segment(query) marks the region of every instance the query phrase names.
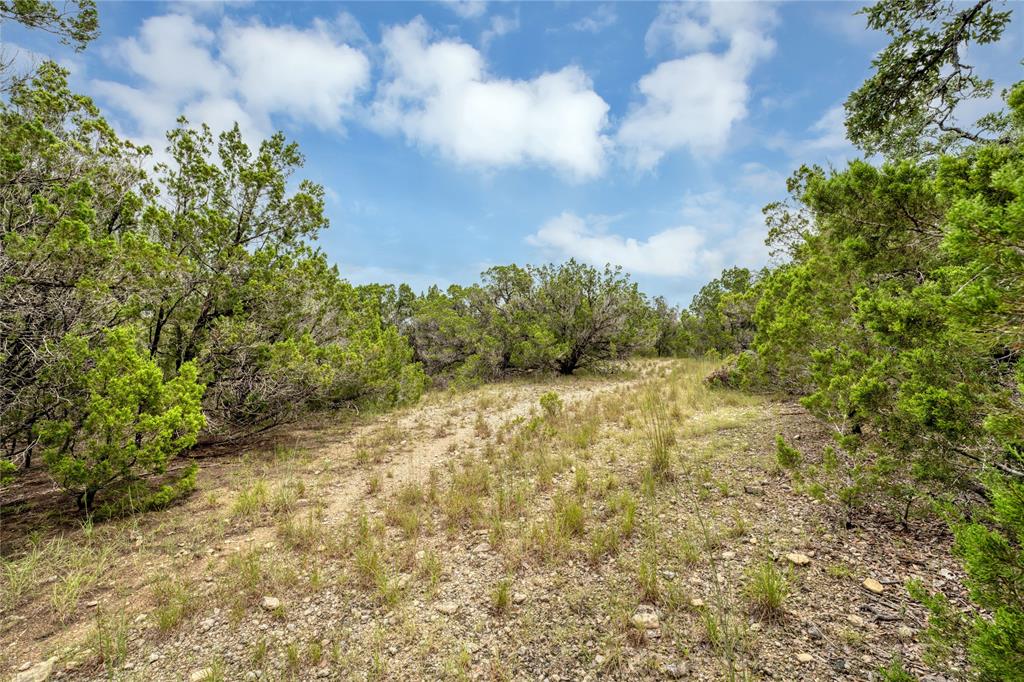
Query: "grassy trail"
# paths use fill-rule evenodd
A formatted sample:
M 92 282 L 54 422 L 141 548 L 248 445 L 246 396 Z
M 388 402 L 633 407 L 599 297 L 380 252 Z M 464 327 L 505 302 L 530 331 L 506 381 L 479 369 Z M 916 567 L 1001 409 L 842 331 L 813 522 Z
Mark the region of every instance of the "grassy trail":
M 197 491 L 185 504 L 162 512 L 31 538 L 4 565 L 0 664 L 11 671 L 54 655 L 62 679 L 218 680 L 249 679 L 640 679 L 693 678 L 863 679 L 898 651 L 908 666 L 920 668 L 919 611 L 906 597 L 902 581 L 957 571 L 942 542 L 922 541 L 880 524 L 843 530 L 811 496 L 800 472 L 779 467 L 774 438 L 782 432 L 810 466 L 821 453 L 824 429 L 796 407 L 706 387 L 701 380 L 710 366 L 694 361 L 641 361 L 613 376 L 508 382 L 459 393 L 438 392 L 408 410 L 342 423 L 332 418 L 278 435 L 274 444 L 207 461 Z M 880 594 L 862 589 L 866 577 L 880 581 Z

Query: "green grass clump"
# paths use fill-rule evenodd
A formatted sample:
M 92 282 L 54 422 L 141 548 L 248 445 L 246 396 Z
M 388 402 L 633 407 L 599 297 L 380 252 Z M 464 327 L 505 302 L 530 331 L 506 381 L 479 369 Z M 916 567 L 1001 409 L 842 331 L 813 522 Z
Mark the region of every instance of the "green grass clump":
M 765 561 L 756 565 L 747 571 L 747 581 L 743 589 L 751 611 L 760 617 L 771 620 L 779 618 L 784 612 L 783 605 L 789 594 L 788 579 L 771 561 Z

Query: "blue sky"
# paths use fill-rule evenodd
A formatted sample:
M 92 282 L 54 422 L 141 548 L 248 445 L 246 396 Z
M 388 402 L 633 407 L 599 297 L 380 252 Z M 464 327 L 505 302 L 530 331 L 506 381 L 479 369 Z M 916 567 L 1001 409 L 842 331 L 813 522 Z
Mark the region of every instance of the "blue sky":
M 280 129 L 299 142 L 308 162 L 302 175 L 327 187 L 330 226 L 318 243 L 352 282 L 407 281 L 419 290 L 433 283 L 470 282 L 492 264 L 577 260 L 620 263 L 646 291 L 684 305 L 702 284 L 728 265 L 760 266 L 768 262 L 760 207 L 784 196 L 786 176 L 802 162 L 841 164 L 856 155 L 843 136 L 841 102 L 869 73 L 870 59 L 886 42 L 854 14 L 860 3 L 601 3 L 563 2 L 306 3 L 300 2 L 100 2 L 101 37 L 78 55 L 42 36 L 3 26 L 4 49 L 56 57 L 72 68 L 72 86 L 95 99 L 121 133 L 161 148 L 162 134 L 180 113 L 220 129 L 238 120 L 250 141 Z M 969 56 L 1002 86 L 1021 78 L 1022 22 L 1018 18 L 1000 44 Z M 964 115 L 974 116 L 993 103 L 982 103 Z

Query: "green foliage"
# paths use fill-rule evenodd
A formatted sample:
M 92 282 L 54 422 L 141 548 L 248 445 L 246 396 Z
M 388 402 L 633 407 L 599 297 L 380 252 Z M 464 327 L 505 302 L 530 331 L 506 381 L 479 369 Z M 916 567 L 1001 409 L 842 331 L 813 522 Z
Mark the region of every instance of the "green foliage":
M 972 3 L 955 3 L 948 0 L 882 0 L 860 12 L 866 16 L 868 28 L 886 32 L 893 40 L 872 62 L 875 72 L 846 102 L 847 131 L 851 140 L 869 154 L 881 152 L 891 157 L 908 156 L 944 149 L 963 141 L 978 142 L 1005 134 L 1006 116 L 997 114 L 984 117 L 975 130 L 964 129 L 956 121 L 955 108 L 964 101 L 992 96 L 993 82 L 977 75 L 973 67 L 964 62 L 964 54 L 971 43 L 981 45 L 998 41 L 1009 22 L 1010 11 L 997 11 L 990 0 L 978 0 Z
M 82 391 L 62 409 L 61 417 L 42 421 L 38 428 L 44 459 L 52 475 L 61 487 L 76 494 L 81 508 L 90 513 L 97 492 L 113 484 L 137 477 L 141 472 L 158 473 L 163 471 L 169 458 L 195 443 L 203 418 L 200 405 L 204 387 L 197 381 L 196 365 L 187 362 L 173 379 L 165 381 L 158 367 L 138 350 L 134 329 L 122 326 L 108 331 L 103 345 L 97 349 L 84 348 L 79 339 L 69 338 L 68 373 L 82 372 Z
M 863 11 L 870 27 L 888 32 L 892 42 L 873 61 L 874 73 L 846 102 L 848 134 L 866 152 L 886 155 L 878 164 L 855 160 L 842 169 L 799 168 L 787 184 L 792 199 L 765 207 L 771 251 L 787 260 L 750 281 L 725 277 L 706 286 L 691 307 L 693 348 L 738 353 L 711 381 L 800 396 L 804 406 L 831 426 L 836 439 L 820 465 L 810 465 L 811 492 L 843 504 L 849 514 L 868 503 L 885 502 L 907 524 L 914 500 L 929 499 L 961 521 L 953 523 L 957 553 L 964 563 L 972 596 L 984 615 L 959 612 L 945 598 L 912 586 L 912 593 L 930 609 L 930 625 L 926 638 L 929 659 L 935 666 L 963 651 L 979 679 L 1015 679 L 1022 668 L 1024 503 L 1024 233 L 1024 82 L 1005 92 L 1006 110 L 983 117 L 971 130 L 955 120 L 959 103 L 992 94 L 992 85 L 962 61 L 969 46 L 999 40 L 1011 14 L 988 0 L 965 4 L 934 0 L 881 0 Z M 736 326 L 723 324 L 728 296 L 751 313 Z M 800 455 L 779 437 L 776 454 L 782 467 L 799 465 Z M 988 505 L 964 507 L 964 488 L 988 492 Z M 896 662 L 884 673 L 894 680 L 906 676 Z
M 58 36 L 62 43 L 74 46 L 76 50 L 80 51 L 99 34 L 97 9 L 94 0 L 65 0 L 58 5 L 48 0 L 0 0 L 0 21 L 12 20 L 31 28 L 37 28 Z
M 800 452 L 786 443 L 781 434 L 776 435 L 776 460 L 779 466 L 783 468 L 790 469 L 800 466 L 802 460 L 802 456 Z
M 973 601 L 991 613 L 991 617 L 978 616 L 973 620 L 969 647 L 970 658 L 981 679 L 990 680 L 1012 679 L 1024 669 L 1024 482 L 994 475 L 987 481 L 991 499 L 991 511 L 986 523 L 976 522 L 964 523 L 954 526 L 956 554 L 963 560 Z
M 150 178 L 142 170 L 148 150 L 119 139 L 90 100 L 69 91 L 66 71 L 47 61 L 29 79 L 12 78 L 0 100 L 0 237 L 0 443 L 5 479 L 13 467 L 31 468 L 33 454 L 42 449 L 51 475 L 89 510 L 97 490 L 116 487 L 141 506 L 145 486 L 123 484 L 143 474 L 161 472 L 168 458 L 199 439 L 212 440 L 243 437 L 316 410 L 355 405 L 380 409 L 417 400 L 427 382 L 408 341 L 396 326 L 410 291 L 351 286 L 309 243 L 325 225 L 322 187 L 292 178 L 304 161 L 297 147 L 278 133 L 251 149 L 236 127 L 215 139 L 206 127 L 190 128 L 184 119 L 168 135 L 167 159 Z M 123 361 L 137 387 L 121 386 L 111 365 Z M 10 7 L 43 17 L 49 3 L 19 2 Z M 181 406 L 160 415 L 156 404 Z
M 410 338 L 417 361 L 422 363 L 428 375 L 463 382 L 491 379 L 511 371 L 549 369 L 565 374 L 651 349 L 657 334 L 657 319 L 637 287 L 621 270 L 607 267 L 602 271 L 572 260 L 564 264 L 521 268 L 515 265 L 495 267 L 483 273 L 481 283 L 466 287 L 454 285 L 444 292 L 435 287 L 411 302 L 409 319 L 401 326 Z
M 545 415 L 550 418 L 558 415 L 563 411 L 564 407 L 563 402 L 556 392 L 552 391 L 548 391 L 541 395 L 539 399 L 539 403 Z

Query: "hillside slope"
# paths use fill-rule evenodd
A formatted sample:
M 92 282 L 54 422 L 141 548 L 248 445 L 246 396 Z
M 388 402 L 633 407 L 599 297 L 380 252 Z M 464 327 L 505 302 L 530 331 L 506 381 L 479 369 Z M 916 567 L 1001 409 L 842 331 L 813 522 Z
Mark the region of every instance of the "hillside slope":
M 867 515 L 848 527 L 807 494 L 814 482 L 777 461 L 776 433 L 797 448 L 805 465 L 819 460 L 828 435 L 800 407 L 704 387 L 705 363 L 651 360 L 631 363 L 614 376 L 507 382 L 460 393 L 436 392 L 409 409 L 373 417 L 333 419 L 277 435 L 271 444 L 203 460 L 199 489 L 183 506 L 44 536 L 5 539 L 13 551 L 5 568 L 0 663 L 12 674 L 55 656 L 53 679 L 192 680 L 265 679 L 716 679 L 733 674 L 765 679 L 863 679 L 897 656 L 922 675 L 921 609 L 910 601 L 902 584 L 913 577 L 962 601 L 959 573 L 940 525 L 918 524 L 907 530 Z

